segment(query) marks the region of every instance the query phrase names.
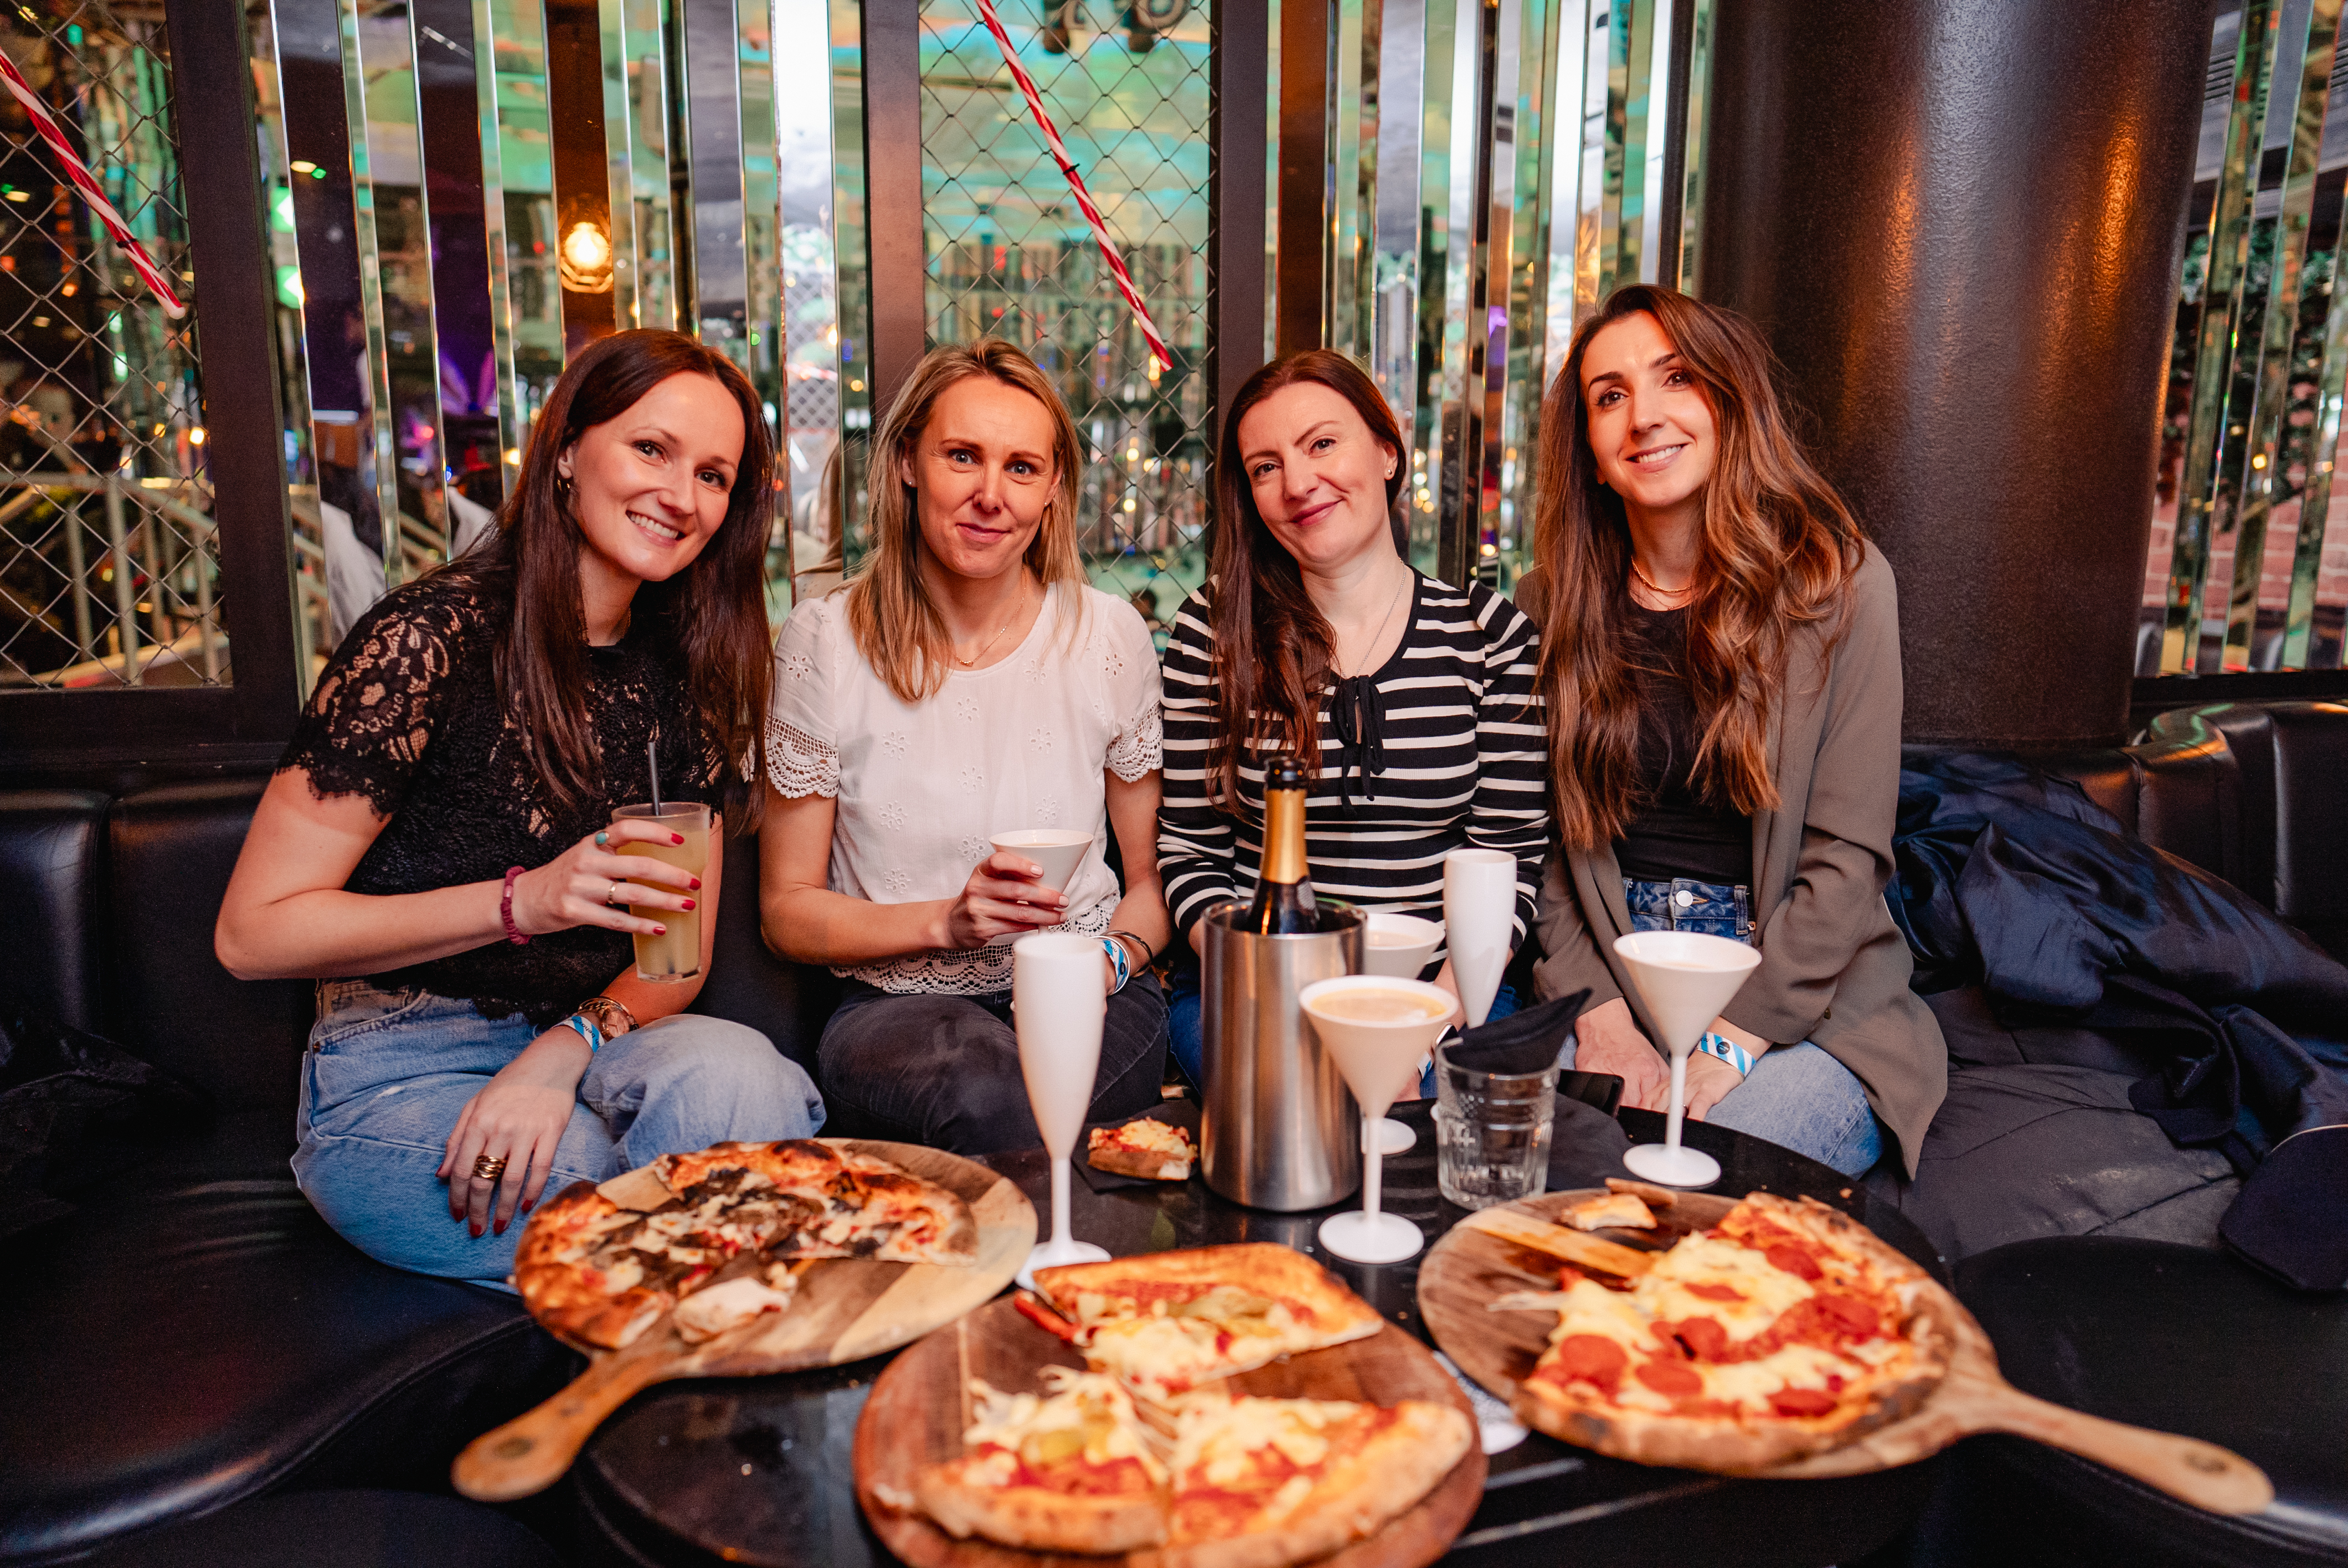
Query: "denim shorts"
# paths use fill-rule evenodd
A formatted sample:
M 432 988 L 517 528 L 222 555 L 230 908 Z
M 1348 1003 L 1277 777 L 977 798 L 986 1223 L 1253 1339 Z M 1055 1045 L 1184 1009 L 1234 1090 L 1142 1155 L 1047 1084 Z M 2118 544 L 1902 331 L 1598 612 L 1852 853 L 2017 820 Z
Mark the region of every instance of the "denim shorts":
M 1751 944 L 1753 930 L 1749 888 L 1743 885 L 1713 884 L 1684 878 L 1653 882 L 1625 877 L 1622 883 L 1634 930 L 1683 930 L 1726 938 Z

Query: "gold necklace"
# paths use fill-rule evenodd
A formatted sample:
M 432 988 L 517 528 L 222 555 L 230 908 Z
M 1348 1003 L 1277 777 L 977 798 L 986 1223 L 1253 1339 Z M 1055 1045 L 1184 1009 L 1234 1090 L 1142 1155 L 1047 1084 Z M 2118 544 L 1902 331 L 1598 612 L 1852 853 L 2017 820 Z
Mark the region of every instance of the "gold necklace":
M 973 667 L 979 659 L 983 658 L 1018 620 L 1024 611 L 1025 598 L 1025 585 L 1023 579 L 1022 589 L 1013 614 L 993 636 L 973 654 L 966 658 L 955 652 L 952 655 L 965 670 Z
M 1694 582 L 1677 589 L 1666 589 L 1658 584 L 1643 570 L 1634 553 L 1631 559 L 1631 569 L 1639 581 L 1658 597 L 1669 599 L 1679 599 L 1693 596 L 1697 589 Z

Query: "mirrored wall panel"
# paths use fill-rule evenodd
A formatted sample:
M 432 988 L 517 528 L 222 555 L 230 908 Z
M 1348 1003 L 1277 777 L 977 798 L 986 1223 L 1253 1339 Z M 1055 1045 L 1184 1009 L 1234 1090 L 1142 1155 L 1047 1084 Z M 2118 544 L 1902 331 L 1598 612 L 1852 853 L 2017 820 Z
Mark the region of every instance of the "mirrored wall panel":
M 221 685 L 232 680 L 201 406 L 201 359 L 193 315 L 173 321 L 75 189 L 66 165 L 15 97 L 0 93 L 0 689 Z M 0 15 L 0 45 L 99 189 L 184 300 L 196 303 L 186 256 L 185 202 L 170 107 L 176 83 L 160 4 L 8 6 Z
M 2162 433 L 2137 661 L 2139 674 L 2335 668 L 2342 662 L 2343 613 L 2348 613 L 2348 493 L 2335 487 L 2343 386 L 2348 386 L 2348 290 L 2336 289 L 2348 172 L 2348 56 L 2339 49 L 2342 0 L 2255 0 L 2222 7 L 2212 34 L 2202 128 Z

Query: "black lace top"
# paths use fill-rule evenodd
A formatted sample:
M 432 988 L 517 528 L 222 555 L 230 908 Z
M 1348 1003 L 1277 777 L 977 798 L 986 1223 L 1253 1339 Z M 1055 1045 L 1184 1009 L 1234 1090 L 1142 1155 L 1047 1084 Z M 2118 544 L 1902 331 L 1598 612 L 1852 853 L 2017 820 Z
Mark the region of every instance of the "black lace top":
M 466 584 L 435 578 L 392 589 L 356 623 L 321 677 L 280 766 L 305 769 L 318 795 L 363 794 L 387 822 L 345 885 L 348 891 L 381 897 L 500 879 L 510 866 L 540 866 L 607 823 L 613 805 L 647 799 L 646 741 L 657 733 L 664 798 L 720 805 L 728 768 L 685 698 L 682 661 L 644 617 L 618 646 L 590 649 L 589 707 L 606 767 L 603 790 L 564 812 L 541 788 L 519 729 L 501 709 L 492 668 L 493 640 L 510 606 Z M 597 927 L 540 935 L 525 947 L 500 940 L 456 955 L 367 979 L 387 989 L 410 987 L 471 1001 L 487 1019 L 522 1014 L 541 1029 L 550 1027 L 633 961 L 630 937 Z

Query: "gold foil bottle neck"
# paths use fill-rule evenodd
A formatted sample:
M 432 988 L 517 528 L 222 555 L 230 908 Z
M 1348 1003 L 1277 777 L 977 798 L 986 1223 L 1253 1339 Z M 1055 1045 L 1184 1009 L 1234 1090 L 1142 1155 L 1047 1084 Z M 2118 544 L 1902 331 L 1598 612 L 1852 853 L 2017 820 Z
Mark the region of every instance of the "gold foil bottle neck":
M 1267 772 L 1266 823 L 1262 876 L 1267 882 L 1291 886 L 1308 877 L 1304 829 L 1306 790 L 1297 770 L 1284 760 Z

